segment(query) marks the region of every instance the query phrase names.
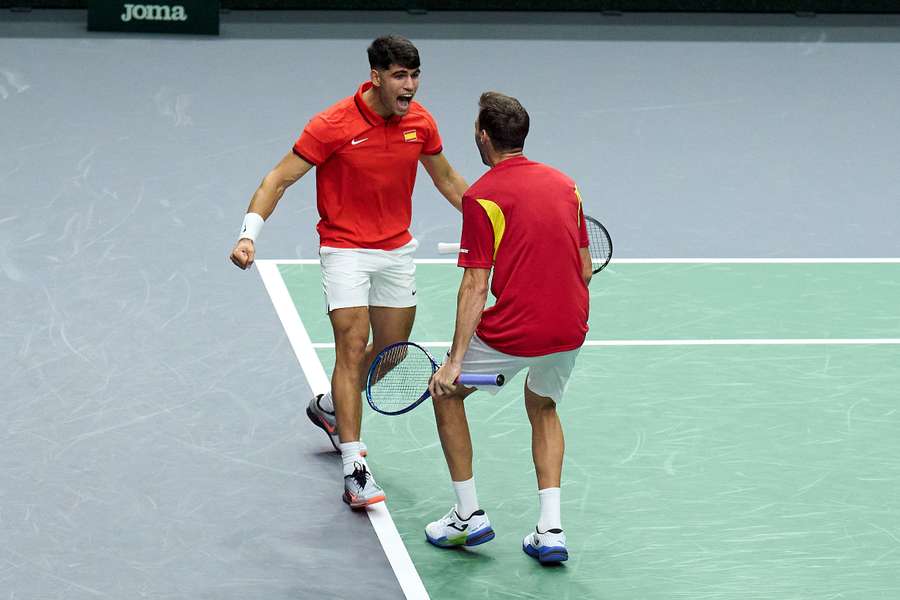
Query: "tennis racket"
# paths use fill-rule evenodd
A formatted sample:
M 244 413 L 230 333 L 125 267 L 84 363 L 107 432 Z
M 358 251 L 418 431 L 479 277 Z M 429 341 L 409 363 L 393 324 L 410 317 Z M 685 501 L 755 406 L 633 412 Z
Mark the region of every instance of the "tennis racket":
M 588 236 L 589 248 L 592 264 L 592 273 L 595 274 L 599 272 L 608 265 L 612 256 L 613 247 L 611 238 L 605 227 L 595 218 L 585 215 L 585 222 Z
M 429 398 L 428 384 L 439 365 L 427 350 L 417 344 L 410 342 L 398 342 L 388 346 L 378 353 L 370 366 L 367 378 L 365 391 L 367 400 L 373 410 L 386 415 L 399 415 L 410 411 Z M 455 383 L 471 386 L 502 386 L 505 378 L 500 374 L 461 374 Z

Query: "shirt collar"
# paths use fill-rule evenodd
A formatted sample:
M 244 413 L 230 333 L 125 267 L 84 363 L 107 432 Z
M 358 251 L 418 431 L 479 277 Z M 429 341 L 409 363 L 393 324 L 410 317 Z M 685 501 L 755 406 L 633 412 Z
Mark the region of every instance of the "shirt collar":
M 513 157 L 500 162 L 491 169 L 495 169 L 518 165 L 528 161 L 529 159 L 523 155 Z

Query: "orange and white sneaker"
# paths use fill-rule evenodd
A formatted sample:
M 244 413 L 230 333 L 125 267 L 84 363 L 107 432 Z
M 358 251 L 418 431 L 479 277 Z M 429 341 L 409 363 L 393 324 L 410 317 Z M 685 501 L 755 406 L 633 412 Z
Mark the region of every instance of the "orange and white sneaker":
M 337 430 L 335 413 L 322 407 L 321 404 L 324 394 L 317 394 L 310 402 L 306 410 L 307 416 L 314 424 L 322 429 L 328 436 L 335 450 L 339 452 L 339 439 Z
M 337 428 L 335 412 L 322 406 L 323 397 L 327 394 L 318 394 L 310 401 L 306 411 L 308 417 L 312 423 L 323 430 L 328 436 L 329 440 L 336 451 L 340 452 L 339 444 L 340 442 Z M 365 457 L 367 454 L 367 450 L 364 444 L 362 444 L 361 455 Z M 327 403 L 331 404 L 330 397 Z
M 352 509 L 358 509 L 363 508 L 369 505 L 384 501 L 386 497 L 384 491 L 377 484 L 365 464 L 354 462 L 354 469 L 352 473 L 344 477 L 344 483 L 345 489 L 342 498 Z

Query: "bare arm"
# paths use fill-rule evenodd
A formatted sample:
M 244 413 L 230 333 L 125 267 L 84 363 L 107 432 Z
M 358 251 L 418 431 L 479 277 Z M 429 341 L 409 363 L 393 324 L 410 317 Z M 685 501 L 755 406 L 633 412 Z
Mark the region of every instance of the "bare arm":
M 259 214 L 263 220 L 268 219 L 287 188 L 298 180 L 315 166 L 290 152 L 266 175 L 252 197 L 247 212 Z M 250 238 L 242 237 L 236 242 L 230 257 L 232 262 L 243 270 L 251 266 L 255 257 L 255 244 Z
M 589 285 L 592 278 L 593 267 L 590 254 L 588 248 L 579 248 L 582 261 L 582 275 L 586 286 Z
M 421 155 L 420 160 L 439 191 L 457 210 L 461 211 L 462 195 L 469 187 L 466 181 L 456 172 L 442 153 L 434 155 Z
M 445 362 L 433 377 L 429 387 L 433 396 L 438 397 L 452 393 L 456 387 L 454 383 L 461 371 L 462 361 L 482 314 L 487 298 L 490 269 L 466 268 L 459 289 L 457 303 L 456 327 L 450 352 Z
M 292 152 L 288 152 L 281 160 L 264 178 L 254 194 L 247 211 L 256 213 L 266 219 L 271 215 L 286 189 L 313 168 L 313 165 L 302 159 Z

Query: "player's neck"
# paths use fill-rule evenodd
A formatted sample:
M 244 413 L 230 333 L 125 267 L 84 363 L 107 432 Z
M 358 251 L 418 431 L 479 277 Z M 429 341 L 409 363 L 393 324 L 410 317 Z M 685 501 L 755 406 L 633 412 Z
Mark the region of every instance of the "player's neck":
M 506 152 L 497 154 L 493 154 L 490 158 L 491 159 L 492 167 L 496 167 L 499 164 L 505 161 L 510 159 L 524 156 L 523 150 L 516 150 L 518 151 Z
M 374 88 L 368 88 L 362 95 L 362 99 L 371 110 L 386 120 L 391 118 L 394 114 L 392 110 L 382 104 L 378 95 L 375 93 Z

